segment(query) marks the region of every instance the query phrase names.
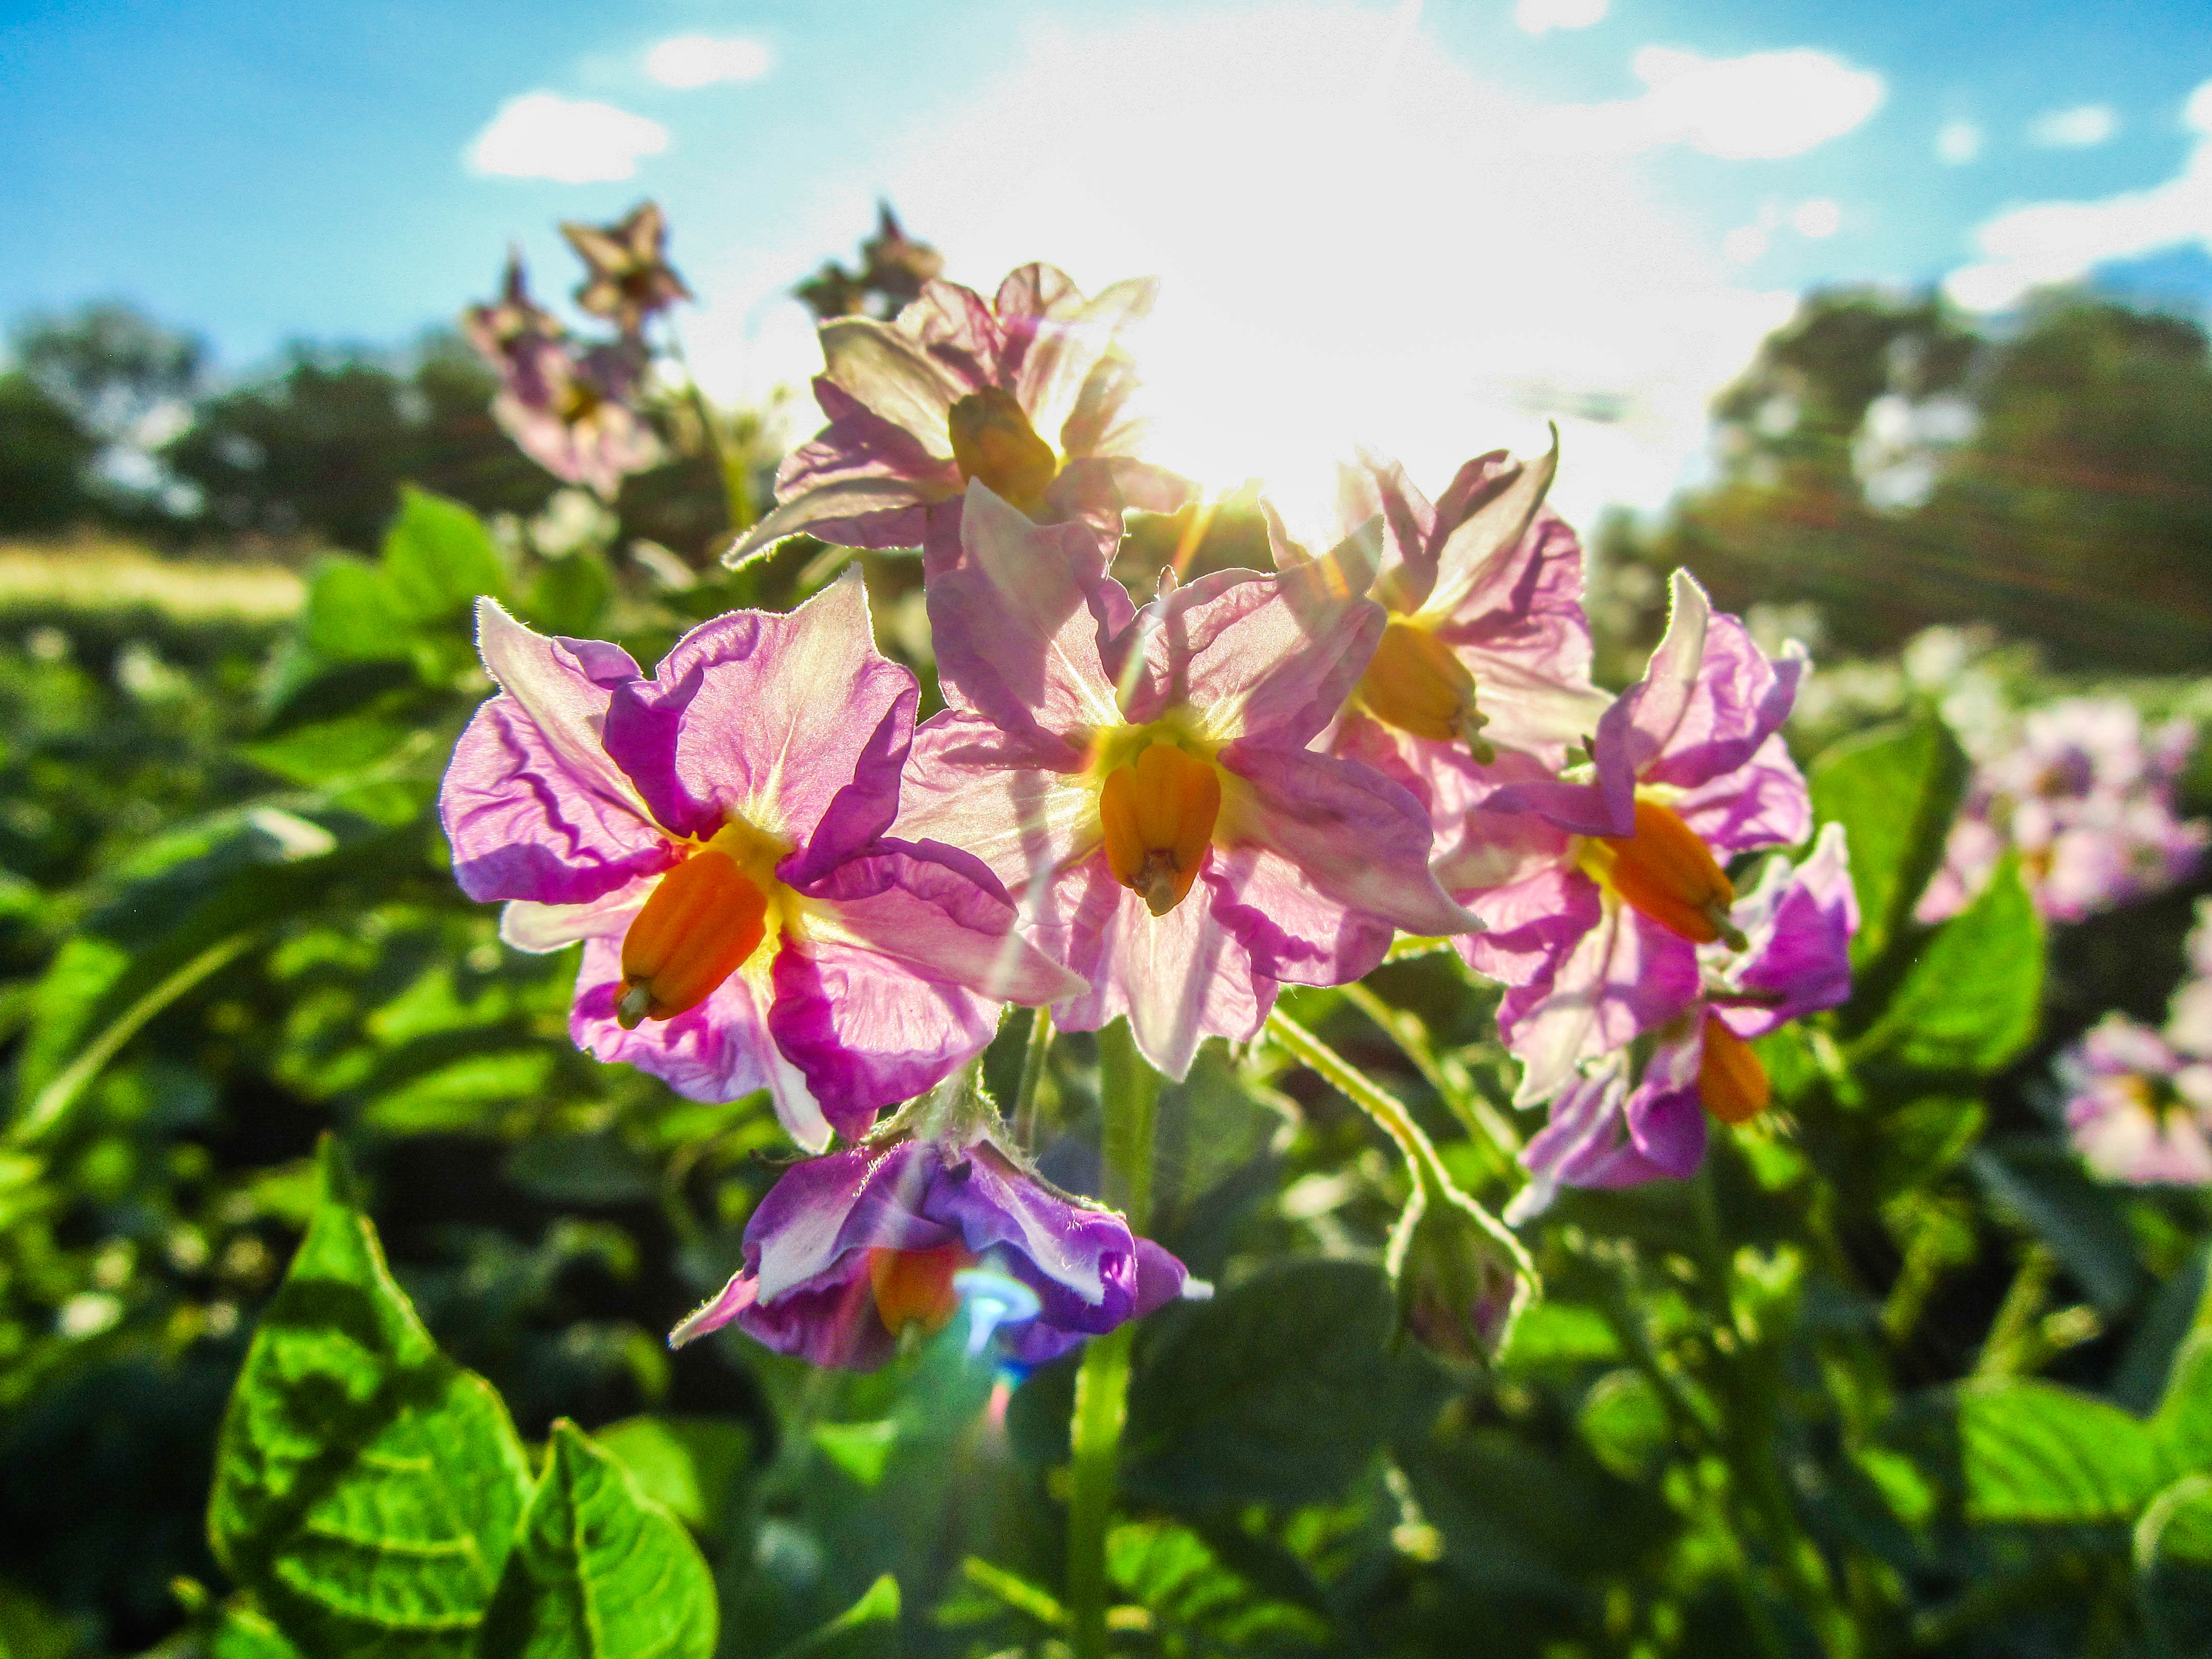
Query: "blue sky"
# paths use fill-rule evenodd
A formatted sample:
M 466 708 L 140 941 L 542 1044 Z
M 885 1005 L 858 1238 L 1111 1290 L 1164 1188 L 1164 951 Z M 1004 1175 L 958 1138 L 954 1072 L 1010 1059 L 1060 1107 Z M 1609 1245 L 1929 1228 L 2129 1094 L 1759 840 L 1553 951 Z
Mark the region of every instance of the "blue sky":
M 1484 3 L 1077 5 L 655 0 L 623 9 L 556 0 L 358 3 L 8 3 L 0 7 L 0 202 L 16 232 L 0 268 L 0 317 L 112 293 L 210 335 L 226 367 L 248 368 L 291 337 L 396 341 L 489 288 L 507 242 L 522 244 L 545 291 L 571 280 L 552 221 L 614 216 L 647 193 L 669 209 L 678 258 L 707 302 L 685 323 L 706 379 L 751 392 L 805 370 L 805 319 L 782 291 L 825 255 L 848 252 L 882 190 L 976 283 L 1024 257 L 1056 258 L 1088 284 L 1152 268 L 1190 296 L 1159 319 L 1190 433 L 1279 404 L 1294 386 L 1369 404 L 1370 428 L 1605 404 L 1621 463 L 1671 478 L 1691 415 L 1796 291 L 1819 280 L 1951 281 L 1960 298 L 1994 307 L 2028 281 L 2100 264 L 2112 281 L 2196 299 L 2212 293 L 2212 92 L 2188 103 L 2212 78 L 2212 7 L 2181 0 L 2086 13 L 2078 4 L 1808 4 L 1801 0 L 1484 0 Z M 724 60 L 750 77 L 672 87 L 650 67 L 657 44 L 691 37 L 750 44 Z M 483 137 L 505 105 L 536 93 L 553 126 Z M 484 172 L 465 159 L 484 143 L 494 166 L 629 174 L 574 183 Z M 1202 380 L 1243 386 L 1242 404 L 1190 390 Z M 1451 404 L 1414 382 L 1451 380 Z

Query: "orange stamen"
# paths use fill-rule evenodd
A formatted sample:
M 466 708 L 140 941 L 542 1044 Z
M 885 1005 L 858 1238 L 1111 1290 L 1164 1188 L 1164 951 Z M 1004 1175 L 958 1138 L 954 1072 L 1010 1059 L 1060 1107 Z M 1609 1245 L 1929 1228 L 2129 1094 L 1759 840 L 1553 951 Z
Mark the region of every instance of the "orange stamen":
M 1143 896 L 1152 915 L 1165 915 L 1185 898 L 1204 863 L 1221 806 L 1220 781 L 1215 767 L 1164 738 L 1155 738 L 1133 762 L 1114 769 L 1104 780 L 1099 806 L 1108 863 L 1115 878 Z
M 1052 448 L 1036 434 L 1016 398 L 998 387 L 988 387 L 959 398 L 950 409 L 948 421 L 955 460 L 964 480 L 980 480 L 1008 502 L 1026 508 L 1035 506 L 1058 472 L 1058 460 Z
M 872 1291 L 883 1323 L 896 1337 L 911 1324 L 932 1333 L 943 1327 L 958 1307 L 959 1297 L 953 1282 L 956 1273 L 973 1266 L 977 1258 L 957 1243 L 927 1249 L 907 1250 L 878 1247 L 867 1249 L 867 1266 Z
M 1622 901 L 1681 938 L 1699 945 L 1722 939 L 1741 951 L 1747 942 L 1728 917 L 1735 896 L 1731 882 L 1702 839 L 1669 807 L 1641 798 L 1635 802 L 1634 831 L 1626 837 L 1594 837 L 1583 843 L 1583 863 L 1589 873 L 1611 887 Z
M 739 854 L 759 837 L 748 826 L 726 829 L 661 878 L 624 936 L 622 956 L 623 981 L 617 1002 L 617 1020 L 625 1029 L 634 1029 L 645 1018 L 668 1019 L 698 1004 L 747 961 L 766 934 L 767 894 L 739 863 Z
M 1755 1051 L 1717 1018 L 1706 1018 L 1698 1086 L 1700 1098 L 1710 1115 L 1729 1126 L 1745 1122 L 1765 1109 L 1771 1101 L 1771 1082 Z
M 1476 711 L 1474 677 L 1454 651 L 1425 626 L 1401 618 L 1391 619 L 1358 688 L 1360 699 L 1375 718 L 1414 736 L 1438 742 L 1465 741 L 1480 763 L 1495 759 L 1491 746 L 1478 735 L 1487 718 Z

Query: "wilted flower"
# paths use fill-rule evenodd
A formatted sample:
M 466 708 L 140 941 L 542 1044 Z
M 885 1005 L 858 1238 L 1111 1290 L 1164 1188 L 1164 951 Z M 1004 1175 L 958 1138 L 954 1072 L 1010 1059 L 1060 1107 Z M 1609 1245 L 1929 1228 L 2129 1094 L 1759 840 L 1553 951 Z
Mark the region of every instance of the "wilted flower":
M 1164 593 L 1138 613 L 1086 526 L 1037 526 L 978 483 L 968 491 L 959 562 L 932 571 L 926 590 L 948 708 L 918 731 L 899 833 L 942 839 L 976 854 L 1018 895 L 1041 946 L 1090 982 L 1054 1011 L 1062 1028 L 1094 1030 L 1127 1012 L 1139 1048 L 1158 1069 L 1182 1078 L 1204 1035 L 1244 1040 L 1257 1032 L 1282 983 L 1336 984 L 1359 977 L 1381 962 L 1395 927 L 1441 934 L 1472 925 L 1430 874 L 1427 815 L 1407 790 L 1363 765 L 1308 751 L 1364 667 L 1384 616 L 1325 561 L 1271 576 L 1228 570 Z
M 1393 1232 L 1385 1262 L 1395 1291 L 1401 1328 L 1436 1354 L 1459 1365 L 1484 1366 L 1501 1351 L 1518 1316 L 1534 1294 L 1534 1276 L 1525 1253 L 1509 1232 L 1447 1181 L 1419 1179 Z
M 640 204 L 619 222 L 605 228 L 563 221 L 560 231 L 588 267 L 587 279 L 576 289 L 576 302 L 587 313 L 613 319 L 626 337 L 638 336 L 646 319 L 679 301 L 693 297 L 681 278 L 665 260 L 665 221 L 659 207 L 650 200 Z
M 1331 743 L 1335 752 L 1363 760 L 1404 782 L 1429 804 L 1443 857 L 1459 849 L 1469 809 L 1494 787 L 1486 769 L 1501 748 L 1531 757 L 1556 769 L 1571 745 L 1589 735 L 1611 700 L 1589 681 L 1591 644 L 1582 606 L 1583 551 L 1572 531 L 1542 503 L 1558 463 L 1557 447 L 1540 461 L 1516 464 L 1500 450 L 1466 463 L 1433 507 L 1392 463 L 1369 458 L 1345 476 L 1340 518 L 1346 528 L 1378 519 L 1385 550 L 1372 595 L 1391 613 L 1380 642 Z
M 633 1063 L 694 1097 L 724 1101 L 766 1087 L 787 1128 L 810 1149 L 866 1130 L 878 1109 L 918 1094 L 984 1046 L 996 1028 L 995 998 L 1036 1003 L 1067 994 L 1075 982 L 1013 933 L 1014 908 L 995 876 L 963 851 L 884 837 L 896 811 L 918 691 L 911 674 L 874 652 L 864 592 L 855 574 L 787 616 L 737 611 L 701 625 L 677 642 L 650 679 L 617 646 L 536 635 L 487 599 L 479 603 L 480 649 L 501 692 L 481 708 L 457 746 L 440 803 L 459 884 L 474 899 L 508 901 L 501 932 L 516 947 L 540 952 L 585 942 L 571 1035 L 600 1060 Z
M 1188 493 L 1184 481 L 1135 458 L 1139 429 L 1125 410 L 1135 378 L 1120 343 L 1122 331 L 1150 311 L 1157 285 L 1148 279 L 1118 282 L 1090 301 L 1054 267 L 1030 264 L 1009 275 L 991 302 L 960 285 L 932 280 L 892 323 L 852 316 L 826 319 L 819 330 L 826 366 L 813 388 L 830 424 L 785 460 L 777 477 L 778 507 L 748 532 L 726 556 L 736 563 L 802 530 L 829 541 L 864 548 L 923 546 L 956 556 L 963 489 L 973 479 L 1034 516 L 1054 520 L 1089 516 L 1116 532 L 1124 504 L 1173 510 Z
M 2057 1072 L 2067 1091 L 2066 1120 L 2071 1144 L 2092 1170 L 2110 1180 L 2132 1185 L 2212 1183 L 2212 1064 L 2180 1056 L 2157 1033 L 2118 1013 L 2112 1013 L 2060 1056 Z
M 501 390 L 492 404 L 495 417 L 523 452 L 565 483 L 586 484 L 611 501 L 623 476 L 656 465 L 662 456 L 659 441 L 635 407 L 644 367 L 636 349 L 617 344 L 575 349 L 556 320 L 530 300 L 520 258 L 511 257 L 501 300 L 464 313 L 464 331 L 472 345 L 501 377 Z
M 1501 1032 L 1525 1067 L 1517 1100 L 1534 1104 L 1570 1084 L 1581 1065 L 1686 1014 L 1703 992 L 1698 947 L 1720 940 L 1740 952 L 1747 940 L 1730 914 L 1736 896 L 1721 861 L 1745 851 L 1802 842 L 1811 827 L 1805 784 L 1779 734 L 1804 663 L 1796 652 L 1771 663 L 1735 617 L 1716 614 L 1687 573 L 1675 573 L 1670 624 L 1641 682 L 1617 698 L 1597 722 L 1589 776 L 1554 777 L 1534 758 L 1503 752 L 1491 774 L 1501 781 L 1474 807 L 1462 848 L 1437 862 L 1440 877 L 1490 930 L 1458 940 L 1469 965 L 1510 987 L 1499 1008 Z
M 2205 823 L 2179 819 L 2174 810 L 2174 787 L 2197 740 L 2193 724 L 2178 719 L 2147 734 L 2136 707 L 2119 698 L 2070 698 L 2029 711 L 2016 744 L 1978 766 L 1965 808 L 1953 827 L 1944 864 L 1923 896 L 1917 912 L 1922 921 L 1937 921 L 1966 908 L 2009 847 L 2019 850 L 2021 874 L 2042 915 L 2070 922 L 2161 890 L 2184 878 L 2196 867 L 2212 834 Z
M 1770 1081 L 1749 1042 L 1808 1013 L 1841 1005 L 1850 994 L 1849 945 L 1860 921 L 1841 824 L 1825 825 L 1810 855 L 1793 870 L 1782 856 L 1768 860 L 1758 885 L 1735 906 L 1732 918 L 1745 935 L 1741 951 L 1717 941 L 1698 947 L 1701 991 L 1690 1006 L 1657 1030 L 1655 1042 L 1607 1057 L 1571 1085 L 1552 1104 L 1548 1124 L 1521 1152 L 1531 1180 L 1507 1212 L 1516 1223 L 1547 1206 L 1559 1186 L 1615 1187 L 1693 1174 L 1705 1155 L 1708 1118 L 1731 1125 L 1749 1121 L 1770 1104 Z
M 886 1139 L 792 1165 L 753 1212 L 744 1234 L 744 1267 L 720 1293 L 678 1327 L 670 1340 L 679 1346 L 731 1322 L 769 1347 L 820 1364 L 865 1370 L 884 1363 L 908 1328 L 933 1333 L 963 1304 L 994 1328 L 999 1352 L 1022 1364 L 1040 1364 L 1186 1293 L 1183 1266 L 1152 1241 L 1135 1237 L 1120 1214 L 1060 1193 L 1038 1179 L 990 1133 L 988 1116 L 956 1111 L 946 1122 L 926 1109 L 911 1129 L 890 1127 Z M 956 1079 L 939 1095 L 967 1086 Z

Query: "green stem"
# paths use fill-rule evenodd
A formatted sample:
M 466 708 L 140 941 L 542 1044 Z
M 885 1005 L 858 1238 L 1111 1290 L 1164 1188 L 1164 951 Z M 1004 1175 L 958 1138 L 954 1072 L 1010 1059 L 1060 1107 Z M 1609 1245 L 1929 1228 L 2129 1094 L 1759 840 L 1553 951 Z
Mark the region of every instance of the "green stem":
M 1988 1333 L 1974 1370 L 1977 1377 L 2023 1374 L 2034 1370 L 2034 1332 L 2057 1269 L 2057 1258 L 2048 1248 L 2039 1243 L 2029 1246 Z
M 1013 1129 L 1017 1145 L 1026 1153 L 1033 1147 L 1039 1088 L 1054 1031 L 1048 1008 L 1041 1006 L 1032 1010 L 1032 1022 L 1027 1037 L 1014 1108 Z
M 1522 1143 L 1512 1127 L 1489 1103 L 1464 1087 L 1447 1072 L 1416 1017 L 1389 1005 L 1363 981 L 1340 987 L 1343 994 L 1384 1032 L 1426 1081 L 1478 1145 L 1486 1142 L 1498 1156 L 1490 1160 L 1494 1167 L 1510 1170 Z
M 1127 1323 L 1089 1344 L 1078 1375 L 1071 1431 L 1071 1486 L 1068 1522 L 1067 1601 L 1074 1659 L 1104 1659 L 1107 1650 L 1108 1585 L 1105 1545 L 1114 1507 L 1121 1439 L 1126 1413 L 1133 1327 Z M 1140 1231 L 1149 1220 L 1159 1076 L 1139 1054 L 1125 1020 L 1098 1032 L 1103 1116 L 1102 1182 L 1105 1201 L 1123 1212 L 1133 1231 Z
M 1267 1031 L 1278 1042 L 1364 1111 L 1396 1143 L 1418 1181 L 1449 1187 L 1452 1183 L 1432 1143 L 1401 1104 L 1279 1007 L 1267 1017 Z

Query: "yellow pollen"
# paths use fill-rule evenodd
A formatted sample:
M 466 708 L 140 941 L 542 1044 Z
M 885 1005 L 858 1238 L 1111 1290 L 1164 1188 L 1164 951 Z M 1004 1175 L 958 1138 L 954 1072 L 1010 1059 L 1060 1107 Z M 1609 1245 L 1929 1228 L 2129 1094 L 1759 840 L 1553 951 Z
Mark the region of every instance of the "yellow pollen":
M 1717 1018 L 1708 1016 L 1705 1028 L 1698 1085 L 1700 1099 L 1709 1115 L 1724 1124 L 1743 1124 L 1767 1107 L 1771 1098 L 1771 1082 L 1756 1053 Z
M 1698 945 L 1723 939 L 1736 951 L 1746 948 L 1747 940 L 1728 916 L 1735 898 L 1733 885 L 1704 842 L 1670 807 L 1641 797 L 1635 802 L 1634 830 L 1626 837 L 1585 837 L 1577 848 L 1577 860 L 1583 871 L 1645 916 L 1682 938 Z
M 948 418 L 954 457 L 963 480 L 979 480 L 1010 503 L 1026 509 L 1035 507 L 1060 470 L 1054 451 L 1036 434 L 1016 398 L 998 387 L 988 387 L 959 398 L 951 408 Z
M 867 1250 L 867 1267 L 872 1293 L 884 1325 L 896 1336 L 912 1324 L 927 1332 L 934 1332 L 948 1322 L 958 1307 L 958 1295 L 953 1281 L 957 1273 L 973 1266 L 977 1258 L 957 1243 L 932 1249 L 910 1251 L 878 1247 Z
M 1494 749 L 1479 735 L 1488 718 L 1477 711 L 1475 678 L 1458 656 L 1426 626 L 1395 617 L 1389 621 L 1358 687 L 1359 698 L 1375 718 L 1417 737 L 1437 742 L 1464 741 L 1478 763 L 1487 764 L 1495 759 Z
M 624 936 L 622 955 L 623 983 L 616 1000 L 617 1022 L 628 1030 L 645 1020 L 672 1018 L 699 1003 L 750 959 L 767 933 L 771 896 L 781 888 L 772 872 L 786 849 L 742 820 L 734 820 L 660 878 Z
M 1152 915 L 1165 915 L 1184 899 L 1204 863 L 1220 811 L 1221 790 L 1218 769 L 1166 738 L 1156 738 L 1131 761 L 1108 772 L 1100 795 L 1100 816 L 1108 863 L 1115 878 L 1143 896 Z

